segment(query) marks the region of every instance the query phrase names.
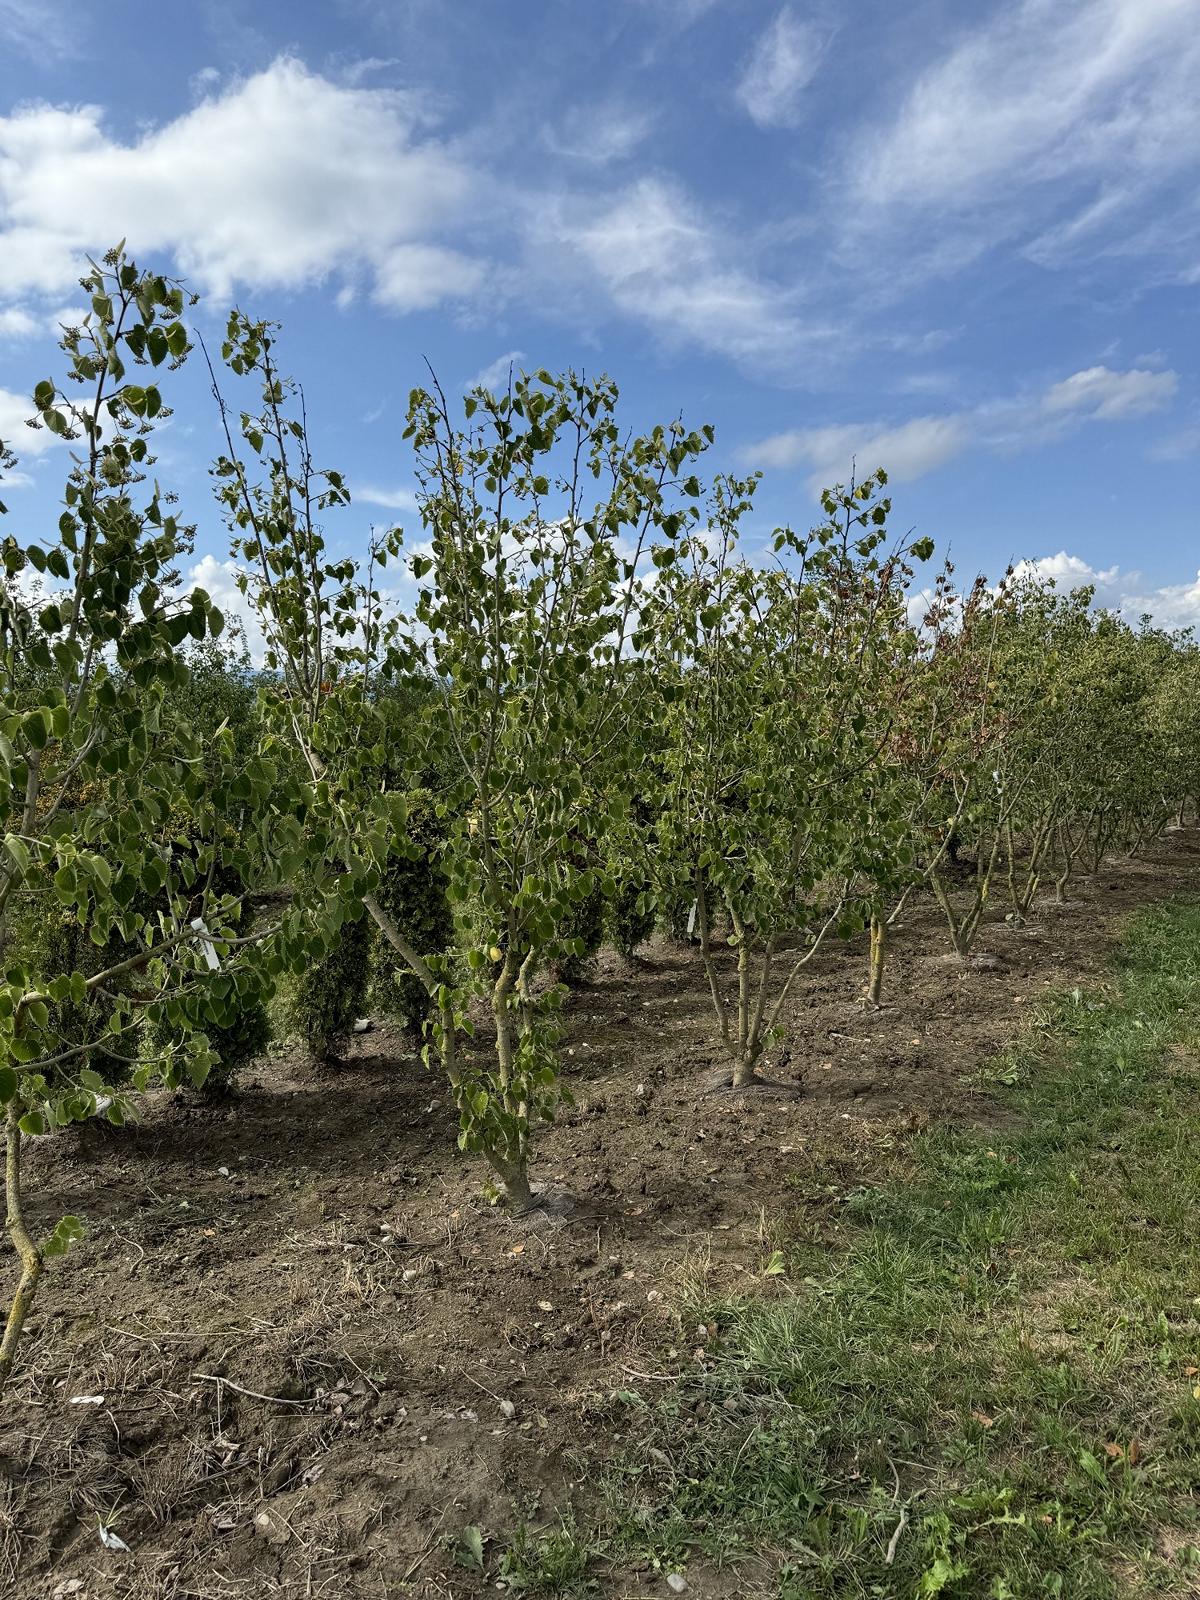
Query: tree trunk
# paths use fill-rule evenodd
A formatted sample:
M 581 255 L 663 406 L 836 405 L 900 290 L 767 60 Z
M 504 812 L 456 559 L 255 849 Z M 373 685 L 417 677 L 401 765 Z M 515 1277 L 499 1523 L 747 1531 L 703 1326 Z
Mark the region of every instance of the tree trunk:
M 490 1150 L 486 1158 L 499 1179 L 508 1205 L 515 1214 L 525 1213 L 533 1208 L 535 1201 L 528 1177 L 527 1163 L 523 1154 L 515 1160 L 509 1160 Z
M 735 1060 L 732 1077 L 732 1085 L 734 1089 L 744 1088 L 752 1085 L 756 1082 L 755 1073 L 756 1059 L 748 1052 L 744 1052 Z
M 44 1267 L 43 1257 L 27 1230 L 24 1219 L 21 1180 L 22 1135 L 18 1123 L 19 1116 L 18 1101 L 14 1097 L 6 1109 L 6 1176 L 7 1231 L 21 1263 L 21 1273 L 0 1345 L 0 1390 L 4 1387 L 12 1371 L 19 1343 Z
M 885 963 L 887 923 L 879 914 L 872 914 L 870 931 L 870 971 L 867 998 L 869 1004 L 876 1008 L 880 1006 Z

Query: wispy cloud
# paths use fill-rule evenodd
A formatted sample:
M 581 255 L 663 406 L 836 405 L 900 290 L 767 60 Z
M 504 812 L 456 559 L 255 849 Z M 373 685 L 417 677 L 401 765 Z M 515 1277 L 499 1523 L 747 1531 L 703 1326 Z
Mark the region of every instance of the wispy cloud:
M 598 293 L 617 311 L 651 328 L 664 343 L 686 345 L 725 356 L 757 370 L 787 370 L 808 344 L 836 337 L 834 327 L 811 322 L 802 315 L 796 296 L 748 265 L 736 239 L 714 225 L 702 208 L 677 185 L 656 177 L 646 177 L 593 203 L 562 195 L 554 207 L 541 207 L 531 220 L 531 251 L 536 256 L 548 245 L 558 267 L 570 264 L 593 302 Z
M 48 4 L 48 0 L 0 0 L 0 39 L 21 55 L 42 60 L 48 55 L 60 58 L 77 56 L 82 50 L 86 24 L 84 18 L 73 3 Z
M 804 107 L 804 92 L 815 76 L 832 37 L 831 30 L 810 18 L 801 18 L 790 4 L 781 10 L 758 37 L 742 71 L 737 87 L 737 98 L 754 122 L 763 128 L 796 126 L 802 118 Z
M 1021 449 L 1044 443 L 1088 422 L 1117 422 L 1139 418 L 1169 407 L 1179 382 L 1175 372 L 1135 368 L 1122 372 L 1098 365 L 1078 372 L 1050 386 L 1041 396 L 988 403 L 941 416 L 925 415 L 898 424 L 866 423 L 795 429 L 778 433 L 745 448 L 743 455 L 750 464 L 773 468 L 808 467 L 808 483 L 814 494 L 835 482 L 847 482 L 856 463 L 859 477 L 882 466 L 898 481 L 913 481 L 955 458 L 973 446 L 996 450 Z
M 553 154 L 592 165 L 601 166 L 627 159 L 638 151 L 655 125 L 656 112 L 649 107 L 632 105 L 616 100 L 597 103 L 572 105 L 557 120 L 543 123 L 540 142 Z
M 1200 101 L 1194 88 L 1200 65 L 1200 22 L 1194 0 L 1017 0 L 959 33 L 949 49 L 925 68 L 895 113 L 853 134 L 847 157 L 835 170 L 833 190 L 848 235 L 865 248 L 882 227 L 905 236 L 930 272 L 952 269 L 1002 239 L 1024 246 L 1037 262 L 1051 266 L 1116 245 L 1127 248 L 1156 217 L 1164 190 L 1200 163 Z M 1194 210 L 1172 239 L 1157 229 L 1160 245 L 1186 260 L 1200 222 Z
M 961 453 L 972 439 L 968 420 L 962 416 L 924 416 L 893 426 L 874 424 L 850 424 L 784 431 L 746 448 L 746 460 L 761 467 L 782 468 L 804 465 L 812 469 L 808 482 L 815 493 L 838 482 L 847 482 L 856 462 L 860 477 L 882 466 L 898 481 L 909 481 L 923 476 Z
M 1184 461 L 1200 457 L 1200 423 L 1179 430 L 1166 436 L 1150 449 L 1149 454 L 1152 459 L 1169 462 Z
M 387 509 L 414 512 L 419 504 L 414 490 L 402 486 L 391 488 L 368 484 L 357 486 L 351 485 L 351 489 L 353 501 Z
M 1043 408 L 1050 414 L 1078 414 L 1104 420 L 1116 420 L 1144 415 L 1164 408 L 1174 398 L 1178 385 L 1178 376 L 1172 371 L 1158 371 L 1135 368 L 1125 372 L 1116 372 L 1104 366 L 1095 366 L 1076 373 L 1051 387 L 1043 398 Z
M 526 359 L 525 351 L 514 349 L 501 355 L 482 369 L 464 385 L 465 389 L 483 388 L 490 391 L 507 390 L 510 371 L 516 371 Z

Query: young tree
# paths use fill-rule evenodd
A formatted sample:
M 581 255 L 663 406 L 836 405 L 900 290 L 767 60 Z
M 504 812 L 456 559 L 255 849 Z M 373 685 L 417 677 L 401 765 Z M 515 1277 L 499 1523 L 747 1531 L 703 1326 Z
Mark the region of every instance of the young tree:
M 223 356 L 234 371 L 258 379 L 260 410 L 241 416 L 242 449 L 267 468 L 262 482 L 243 465 L 232 437 L 216 472 L 279 683 L 275 709 L 308 764 L 310 843 L 337 866 L 349 902 L 359 901 L 432 999 L 431 1040 L 459 1108 L 462 1148 L 482 1152 L 515 1208 L 534 1204 L 528 1169 L 532 1128 L 553 1112 L 558 1090 L 554 1014 L 559 991 L 539 981 L 553 961 L 581 952 L 569 930 L 577 908 L 601 882 L 602 843 L 623 800 L 595 783 L 637 677 L 619 669 L 636 617 L 636 582 L 656 539 L 669 548 L 687 523 L 673 503 L 679 479 L 706 441 L 677 427 L 623 440 L 615 420 L 617 391 L 608 380 L 523 375 L 500 397 L 478 389 L 465 401 L 465 427 L 455 423 L 440 387 L 414 391 L 408 415 L 426 542 L 410 560 L 417 591 L 412 617 L 385 616 L 375 571 L 400 550 L 397 530 L 384 537 L 363 565 L 329 559 L 318 516 L 348 498 L 341 476 L 313 468 L 301 396 L 275 368 L 272 328 L 237 315 L 230 322 Z M 406 795 L 432 767 L 449 773 L 437 806 L 447 825 L 440 861 L 456 920 L 457 960 L 418 951 L 388 914 L 378 892 L 390 858 L 418 848 L 406 829 Z M 424 681 L 434 701 L 433 713 L 410 728 L 407 748 L 382 748 L 376 684 L 381 676 Z M 486 1008 L 491 1041 L 487 1052 L 464 1046 L 477 1004 Z
M 750 507 L 755 480 L 718 479 L 706 531 L 687 541 L 686 560 L 672 565 L 657 585 L 652 608 L 653 657 L 667 730 L 666 787 L 656 862 L 663 897 L 675 902 L 685 882 L 694 898 L 702 959 L 734 1089 L 749 1088 L 796 980 L 830 933 L 862 928 L 882 884 L 893 877 L 905 849 L 879 768 L 888 737 L 881 687 L 915 647 L 905 614 L 909 554 L 928 555 L 927 543 L 883 553 L 890 502 L 881 493 L 887 475 L 881 472 L 862 483 L 824 495 L 827 521 L 807 536 L 777 532 L 774 547 L 788 562 L 762 570 L 737 555 L 739 523 Z M 718 956 L 718 919 L 728 924 L 725 942 L 736 951 L 736 993 L 729 998 Z
M 82 279 L 91 310 L 62 340 L 74 395 L 48 379 L 35 388 L 33 426 L 50 430 L 72 447 L 62 515 L 48 538 L 4 537 L 0 557 L 0 1098 L 5 1107 L 7 1232 L 19 1260 L 19 1280 L 0 1347 L 0 1383 L 12 1369 L 22 1328 L 48 1257 L 64 1250 L 81 1226 L 69 1217 L 41 1238 L 25 1206 L 22 1157 L 26 1139 L 99 1113 L 120 1124 L 150 1080 L 201 1082 L 211 1059 L 205 1029 L 266 972 L 263 936 L 239 931 L 240 899 L 215 887 L 223 863 L 245 883 L 274 880 L 288 865 L 288 834 L 270 830 L 278 774 L 268 758 L 237 759 L 228 731 L 217 734 L 210 752 L 163 710 L 167 696 L 187 679 L 182 645 L 216 635 L 222 621 L 204 591 L 180 592 L 174 562 L 189 549 L 190 534 L 150 476 L 150 433 L 167 412 L 152 368 L 173 371 L 188 353 L 182 289 L 154 273 L 142 273 L 118 248 Z M 88 970 L 42 963 L 26 930 L 62 916 L 75 922 L 99 951 L 119 940 L 126 954 Z M 126 1082 L 108 1084 L 92 1064 L 99 1053 L 128 1067 Z M 141 1019 L 170 1025 L 170 1043 L 148 1045 L 139 1026 Z M 235 806 L 241 818 L 240 838 L 231 841 L 225 819 Z

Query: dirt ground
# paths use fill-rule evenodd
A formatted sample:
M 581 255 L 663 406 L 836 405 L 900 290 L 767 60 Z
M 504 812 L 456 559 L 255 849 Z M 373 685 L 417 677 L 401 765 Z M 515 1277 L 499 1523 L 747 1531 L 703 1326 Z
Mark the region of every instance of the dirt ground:
M 1139 861 L 1111 860 L 1066 909 L 1042 903 L 1022 927 L 1007 925 L 998 901 L 978 944 L 1001 964 L 956 964 L 932 902 L 915 904 L 892 940 L 884 1009 L 862 1009 L 863 943 L 827 948 L 799 984 L 769 1070 L 804 1093 L 712 1096 L 706 1082 L 720 1059 L 698 956 L 657 942 L 635 968 L 608 954 L 569 1005 L 562 1061 L 577 1103 L 540 1136 L 537 1175 L 579 1196 L 585 1216 L 565 1225 L 508 1217 L 481 1198 L 481 1165 L 459 1154 L 448 1100 L 403 1039 L 379 1028 L 361 1037 L 343 1069 L 320 1076 L 282 1053 L 263 1063 L 228 1107 L 153 1096 L 139 1127 L 92 1128 L 38 1141 L 30 1163 L 29 1206 L 40 1229 L 68 1211 L 86 1218 L 88 1240 L 48 1269 L 12 1388 L 0 1406 L 0 1594 L 37 1599 L 466 1596 L 488 1592 L 448 1548 L 468 1525 L 489 1537 L 586 1495 L 597 1462 L 620 1444 L 623 1408 L 610 1398 L 704 1355 L 702 1335 L 676 1317 L 680 1282 L 701 1269 L 726 1288 L 762 1273 L 779 1219 L 813 1239 L 835 1237 L 846 1195 L 881 1169 L 908 1134 L 936 1119 L 989 1126 L 1005 1114 L 989 1093 L 989 1066 L 1036 1000 L 1101 977 L 1123 917 L 1139 903 L 1200 889 L 1200 832 L 1170 833 Z M 601 1580 L 603 1594 L 668 1593 L 660 1576 L 633 1572 Z

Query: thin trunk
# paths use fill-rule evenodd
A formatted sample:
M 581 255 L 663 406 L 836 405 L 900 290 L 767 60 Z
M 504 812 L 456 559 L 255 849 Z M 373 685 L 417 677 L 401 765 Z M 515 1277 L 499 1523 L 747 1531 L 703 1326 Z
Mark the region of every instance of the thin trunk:
M 519 963 L 516 953 L 510 948 L 505 955 L 501 971 L 493 990 L 492 1001 L 498 1081 L 506 1112 L 515 1118 L 519 1128 L 524 1130 L 528 1112 L 527 1104 L 513 1093 L 514 1072 L 513 1015 L 510 999 L 517 977 Z M 516 1149 L 505 1152 L 486 1150 L 487 1158 L 501 1180 L 509 1203 L 516 1210 L 528 1209 L 533 1200 L 527 1173 L 527 1140 L 523 1130 L 518 1136 Z
M 734 1049 L 726 1007 L 721 994 L 719 976 L 712 953 L 711 932 L 705 888 L 702 878 L 698 875 L 696 882 L 696 900 L 702 959 L 710 990 L 710 994 L 724 1045 L 732 1053 Z
M 731 906 L 730 914 L 734 935 L 738 942 L 738 1018 L 737 1039 L 732 1081 L 735 1088 L 745 1087 L 754 1081 L 754 1070 L 759 1052 L 757 1040 L 752 1024 L 751 1005 L 751 976 L 747 929 L 740 915 Z
M 18 1101 L 14 1097 L 6 1109 L 6 1162 L 5 1166 L 7 1211 L 6 1228 L 21 1265 L 21 1273 L 0 1345 L 0 1390 L 4 1387 L 12 1371 L 19 1343 L 44 1267 L 43 1257 L 27 1229 L 24 1218 L 21 1179 L 22 1134 L 20 1130 Z
M 1073 863 L 1068 859 L 1062 873 L 1055 877 L 1055 902 L 1061 906 L 1066 900 L 1066 889 L 1071 876 Z
M 870 974 L 867 998 L 869 1004 L 876 1008 L 880 1006 L 886 953 L 887 921 L 878 914 L 873 914 L 871 919 L 870 938 Z
M 1052 819 L 1045 819 L 1038 825 L 1033 837 L 1025 882 L 1017 897 L 1016 910 L 1022 915 L 1028 912 L 1033 903 L 1042 879 L 1042 867 L 1053 829 Z
M 1007 857 L 1007 881 L 1010 900 L 1014 911 L 1018 913 L 1022 911 L 1016 877 L 1015 842 L 1014 828 L 1011 819 L 1005 824 L 1005 833 Z

